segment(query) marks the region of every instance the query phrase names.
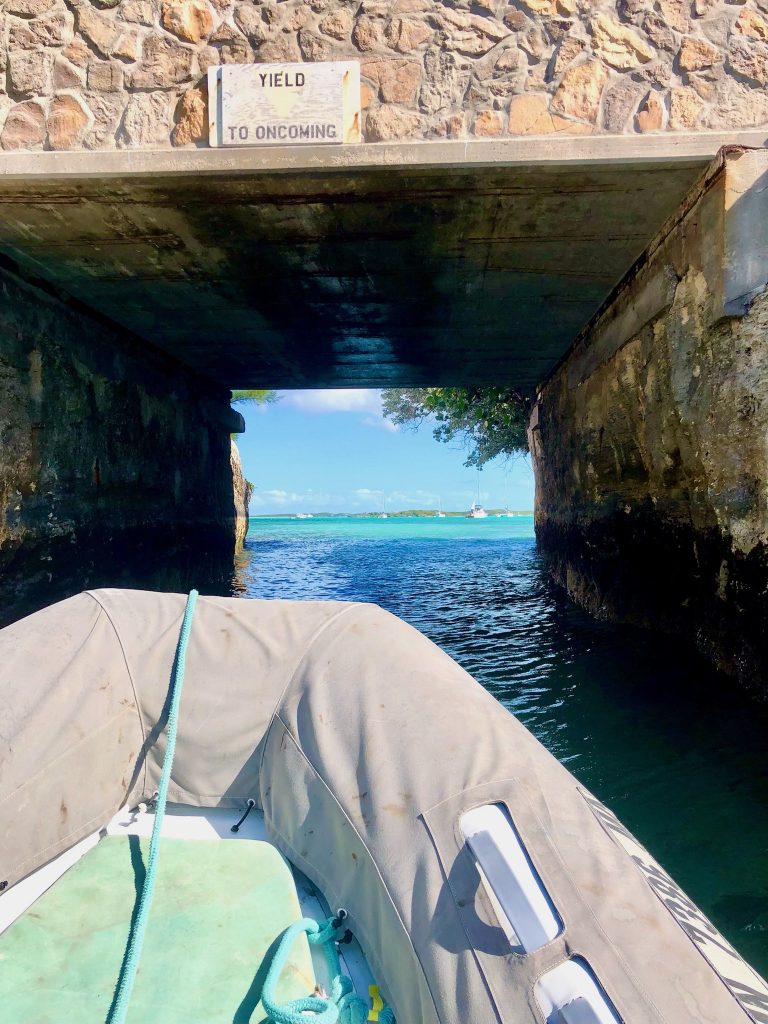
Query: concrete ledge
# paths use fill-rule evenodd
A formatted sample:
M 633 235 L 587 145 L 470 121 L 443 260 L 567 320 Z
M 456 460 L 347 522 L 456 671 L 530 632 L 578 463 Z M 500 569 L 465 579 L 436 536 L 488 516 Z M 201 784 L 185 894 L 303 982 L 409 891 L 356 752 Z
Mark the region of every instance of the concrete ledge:
M 753 151 L 735 155 L 726 161 L 723 272 L 723 312 L 727 315 L 742 315 L 747 312 L 752 301 L 765 290 L 768 283 L 768 151 Z
M 669 310 L 673 302 L 678 279 L 671 267 L 664 265 L 658 272 L 639 282 L 636 289 L 628 289 L 626 305 L 615 304 L 595 325 L 587 345 L 580 348 L 576 346 L 567 362 L 568 385 L 572 388 L 577 387 L 590 377 L 599 366 L 611 359 L 620 347 L 637 336 L 644 327 Z
M 746 315 L 754 299 L 768 287 L 768 149 L 745 150 L 729 146 L 713 163 L 697 185 L 584 327 L 548 377 L 553 376 L 567 363 L 569 385 L 576 388 L 624 344 L 638 335 L 647 324 L 669 311 L 679 279 L 671 265 L 655 258 L 661 250 L 687 234 L 683 223 L 694 207 L 698 207 L 697 220 L 706 227 L 707 257 L 705 268 L 711 295 L 710 322 L 714 323 L 722 317 Z M 710 197 L 709 210 L 702 199 L 714 190 L 718 191 Z
M 384 386 L 491 382 L 513 374 L 518 387 L 531 392 L 630 267 L 667 221 L 676 223 L 688 195 L 723 172 L 724 157 L 767 156 L 768 149 L 746 149 L 736 141 L 764 141 L 756 132 L 641 137 L 549 138 L 335 147 L 9 154 L 0 157 L 0 246 L 23 274 L 37 278 L 224 387 Z M 667 286 L 645 292 L 589 355 L 594 362 L 659 313 L 669 301 Z
M 0 181 L 43 177 L 49 180 L 72 178 L 104 178 L 140 175 L 164 176 L 193 175 L 246 175 L 258 172 L 278 173 L 317 172 L 329 173 L 390 167 L 399 169 L 502 166 L 519 167 L 642 164 L 706 164 L 724 147 L 762 148 L 768 146 L 768 132 L 764 129 L 728 132 L 671 133 L 642 136 L 550 136 L 487 140 L 383 143 L 335 146 L 312 146 L 144 151 L 0 152 Z

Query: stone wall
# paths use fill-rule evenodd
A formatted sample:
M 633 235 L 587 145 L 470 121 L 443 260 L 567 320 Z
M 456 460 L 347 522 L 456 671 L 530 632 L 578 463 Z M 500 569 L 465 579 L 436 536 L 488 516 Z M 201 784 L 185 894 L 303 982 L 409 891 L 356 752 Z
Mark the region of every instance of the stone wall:
M 532 415 L 530 435 L 537 486 L 536 530 L 556 578 L 573 597 L 597 616 L 628 621 L 693 638 L 716 665 L 764 695 L 768 686 L 768 348 L 768 246 L 768 160 L 760 153 L 734 154 L 638 265 L 542 389 Z
M 427 0 L 282 0 L 4 0 L 0 14 L 0 146 L 4 149 L 88 149 L 206 145 L 207 135 L 205 72 L 211 64 L 356 59 L 361 63 L 365 139 L 370 142 L 406 138 L 680 131 L 760 127 L 768 123 L 768 0 Z
M 235 520 L 230 454 L 230 430 L 242 428 L 242 419 L 230 409 L 227 394 L 201 382 L 168 358 L 20 279 L 6 267 L 0 266 L 0 625 L 69 594 L 94 586 L 130 586 L 176 590 L 196 585 L 213 592 L 227 592 L 232 573 Z

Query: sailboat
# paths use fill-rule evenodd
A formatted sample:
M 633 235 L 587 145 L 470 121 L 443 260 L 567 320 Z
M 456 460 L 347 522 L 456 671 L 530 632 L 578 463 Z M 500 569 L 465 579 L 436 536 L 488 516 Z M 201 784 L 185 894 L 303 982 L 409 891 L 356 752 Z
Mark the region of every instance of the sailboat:
M 465 517 L 476 519 L 487 518 L 488 514 L 479 501 L 480 493 L 480 482 L 479 473 L 478 471 L 477 488 L 477 498 L 472 504 L 468 512 Z
M 441 518 L 445 518 L 445 514 L 442 510 L 442 505 L 441 498 L 439 498 L 438 503 L 438 509 L 436 513 L 436 517 Z

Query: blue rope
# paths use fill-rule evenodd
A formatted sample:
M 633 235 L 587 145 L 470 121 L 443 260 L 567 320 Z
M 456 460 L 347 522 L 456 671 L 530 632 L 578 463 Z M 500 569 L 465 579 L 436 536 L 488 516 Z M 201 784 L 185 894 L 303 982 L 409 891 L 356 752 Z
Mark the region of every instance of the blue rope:
M 285 930 L 273 955 L 262 989 L 261 999 L 263 1007 L 271 1024 L 310 1024 L 351 1024 L 364 1024 L 368 1018 L 368 1007 L 365 1001 L 355 993 L 350 979 L 342 974 L 336 943 L 336 932 L 339 926 L 334 924 L 334 918 L 329 918 L 322 927 L 312 919 L 304 918 L 291 925 Z M 332 981 L 330 996 L 312 995 L 281 1004 L 276 1001 L 276 987 L 294 943 L 301 933 L 306 933 L 309 943 L 323 947 Z M 380 1024 L 395 1024 L 395 1019 L 390 1007 L 385 1007 L 379 1014 Z
M 320 927 L 313 919 L 304 918 L 291 925 L 284 931 L 274 955 L 262 988 L 261 998 L 263 1007 L 273 1024 L 297 1024 L 305 1013 L 311 1013 L 313 1024 L 335 1024 L 339 1017 L 338 1006 L 328 998 L 316 995 L 299 998 L 283 1004 L 277 1003 L 275 990 L 293 944 L 300 934 L 305 933 L 310 941 L 322 935 Z
M 134 984 L 148 919 L 156 878 L 160 839 L 175 750 L 179 707 L 185 672 L 186 654 L 198 592 L 192 589 L 188 597 L 180 632 L 172 673 L 170 703 L 167 724 L 167 743 L 158 790 L 155 814 L 149 849 L 145 878 L 133 926 L 130 933 L 116 993 L 106 1024 L 124 1024 Z

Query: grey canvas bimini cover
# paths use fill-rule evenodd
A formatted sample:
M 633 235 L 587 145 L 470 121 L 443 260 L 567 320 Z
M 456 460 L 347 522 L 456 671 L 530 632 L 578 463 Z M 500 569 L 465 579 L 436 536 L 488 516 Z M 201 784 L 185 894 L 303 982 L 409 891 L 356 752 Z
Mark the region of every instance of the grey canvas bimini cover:
M 541 974 L 572 956 L 584 957 L 627 1024 L 768 1024 L 768 989 L 625 829 L 518 722 L 444 653 L 407 624 L 372 605 L 203 598 L 198 603 L 189 649 L 170 799 L 190 805 L 239 807 L 255 797 L 276 845 L 322 889 L 332 906 L 342 905 L 401 1024 L 517 1024 L 544 1019 L 533 988 Z M 164 750 L 163 713 L 185 597 L 106 589 L 71 598 L 0 631 L 0 878 L 14 883 L 106 822 L 119 807 L 153 795 Z M 513 953 L 489 903 L 457 824 L 463 812 L 486 803 L 505 806 L 565 926 L 562 934 L 529 956 Z

